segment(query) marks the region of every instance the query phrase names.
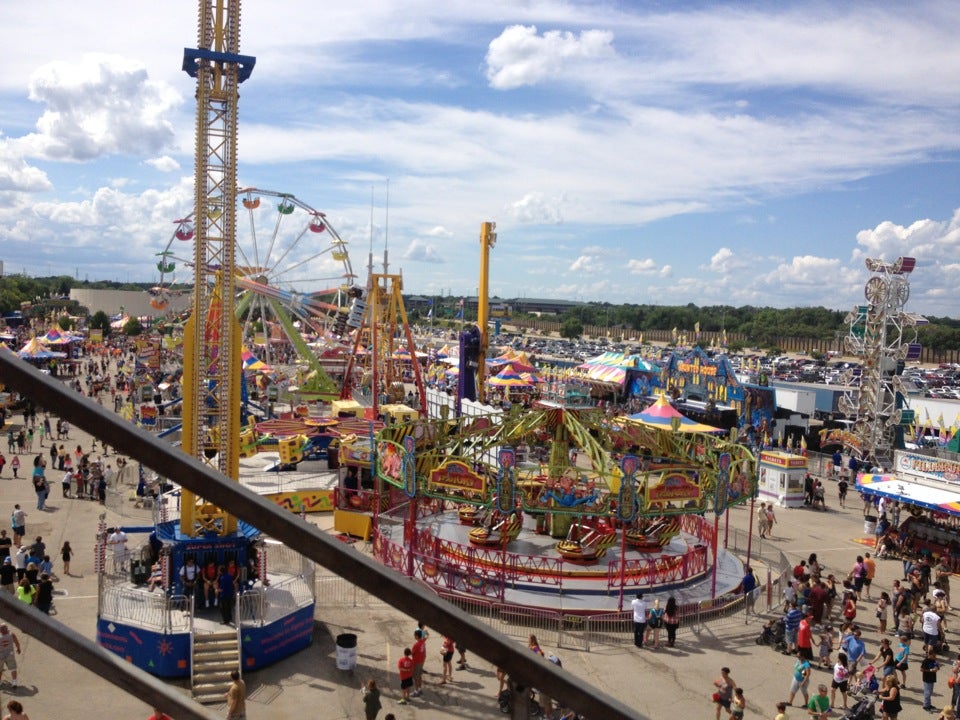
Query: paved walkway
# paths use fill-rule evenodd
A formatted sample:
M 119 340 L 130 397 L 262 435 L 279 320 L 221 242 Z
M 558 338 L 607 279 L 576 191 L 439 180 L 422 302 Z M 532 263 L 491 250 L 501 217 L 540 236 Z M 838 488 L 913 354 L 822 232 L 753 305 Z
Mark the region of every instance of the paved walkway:
M 365 608 L 317 609 L 318 622 L 314 646 L 285 662 L 247 676 L 250 720 L 265 719 L 359 720 L 363 715 L 359 689 L 362 681 L 372 677 L 384 688 L 384 712 L 394 712 L 398 719 L 471 718 L 500 717 L 495 704 L 497 684 L 492 666 L 472 655 L 469 669 L 455 673 L 456 683 L 440 686 L 439 636 L 429 640 L 426 693 L 407 706 L 399 706 L 395 667 L 398 654 L 411 642 L 415 622 L 384 606 Z M 647 718 L 714 717 L 710 697 L 720 666 L 729 666 L 736 681 L 745 689 L 749 717 L 774 717 L 776 701 L 786 698 L 792 660 L 754 643 L 763 617 L 744 624 L 732 621 L 700 633 L 682 632 L 676 648 L 637 651 L 630 646 L 594 646 L 589 654 L 565 648 L 545 647 L 562 658 L 564 669 L 631 705 Z M 112 492 L 106 509 L 91 501 L 60 499 L 58 474 L 51 472 L 53 489 L 46 513 L 35 510 L 35 496 L 28 480 L 12 480 L 9 464 L 0 480 L 0 513 L 9 512 L 17 501 L 28 511 L 27 537 L 42 535 L 51 551 L 69 539 L 76 553 L 70 577 L 61 576 L 56 601 L 57 619 L 90 638 L 95 636 L 96 580 L 93 574 L 93 551 L 98 515 L 107 510 L 108 524 L 143 525 L 146 513 L 133 507 L 129 487 Z M 21 633 L 20 686 L 14 693 L 34 720 L 64 716 L 67 711 L 84 718 L 146 718 L 151 709 L 66 658 Z M 816 551 L 829 570 L 844 577 L 858 554 L 868 549 L 855 541 L 864 535 L 860 504 L 854 498 L 848 510 L 836 509 L 834 485 L 828 483 L 829 512 L 779 509 L 774 544 L 795 560 Z M 341 632 L 358 633 L 358 668 L 353 672 L 336 671 L 334 637 Z M 921 717 L 918 671 L 911 668 L 902 718 Z M 871 657 L 878 647 L 873 604 L 861 606 L 859 615 Z M 875 596 L 901 574 L 899 561 L 879 561 Z M 750 518 L 747 509 L 732 510 L 731 527 L 746 529 Z M 67 447 L 90 447 L 90 436 L 74 428 Z M 941 673 L 933 704 L 943 706 L 947 690 L 945 673 Z M 12 689 L 6 681 L 0 689 L 4 707 Z M 323 528 L 332 525 L 332 517 L 313 517 Z M 815 671 L 814 683 L 829 679 L 824 671 Z M 798 707 L 791 713 L 795 719 L 806 716 Z

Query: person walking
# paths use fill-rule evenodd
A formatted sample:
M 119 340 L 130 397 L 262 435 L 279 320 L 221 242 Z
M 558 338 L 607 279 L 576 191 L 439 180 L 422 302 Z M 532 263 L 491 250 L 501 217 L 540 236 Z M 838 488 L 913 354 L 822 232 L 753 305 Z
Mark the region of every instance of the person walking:
M 720 673 L 720 677 L 714 681 L 714 686 L 716 690 L 713 694 L 712 699 L 716 707 L 716 720 L 720 720 L 721 709 L 730 712 L 731 705 L 734 691 L 737 686 L 730 674 L 730 669 L 727 667 L 722 667 Z
M 643 598 L 643 593 L 639 592 L 631 602 L 633 613 L 634 645 L 638 648 L 643 648 L 645 636 L 647 622 L 648 610 L 646 602 Z
M 18 479 L 18 473 L 20 466 L 20 461 L 18 456 L 14 455 L 11 460 L 10 464 L 14 479 Z
M 231 684 L 226 694 L 227 708 L 226 720 L 246 720 L 245 706 L 246 696 L 246 690 L 245 683 L 241 678 L 238 670 L 234 670 L 230 672 Z
M 809 703 L 809 694 L 808 690 L 811 672 L 811 663 L 798 652 L 794 666 L 790 689 L 787 704 L 792 706 L 795 695 L 799 692 L 802 694 L 804 707 Z
M 64 541 L 61 551 L 61 558 L 65 575 L 70 575 L 70 562 L 73 555 L 73 551 L 70 545 L 69 541 Z
M 22 651 L 18 636 L 9 630 L 8 624 L 4 623 L 0 625 L 0 682 L 2 682 L 3 673 L 4 669 L 9 669 L 11 673 L 12 687 L 15 688 L 19 687 L 16 655 L 20 655 Z
M 374 679 L 369 679 L 362 689 L 362 701 L 364 706 L 365 720 L 376 720 L 378 714 L 382 707 L 380 692 Z
M 832 679 L 830 695 L 830 703 L 831 707 L 835 707 L 835 699 L 837 688 L 841 693 L 843 704 L 843 709 L 847 708 L 848 679 L 849 673 L 847 666 L 847 657 L 845 653 L 839 652 L 836 664 L 834 665 Z
M 768 531 L 768 520 L 767 518 L 766 503 L 761 501 L 761 504 L 757 511 L 757 524 L 758 534 L 761 539 L 765 538 Z

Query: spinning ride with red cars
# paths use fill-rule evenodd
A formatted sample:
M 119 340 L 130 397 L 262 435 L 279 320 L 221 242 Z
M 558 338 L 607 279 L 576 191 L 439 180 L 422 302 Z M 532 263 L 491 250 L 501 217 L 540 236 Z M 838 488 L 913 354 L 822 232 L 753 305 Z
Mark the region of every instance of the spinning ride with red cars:
M 381 500 L 374 524 L 374 555 L 387 565 L 450 591 L 503 598 L 507 588 L 572 589 L 608 594 L 632 588 L 664 589 L 701 581 L 716 567 L 718 518 L 732 505 L 749 502 L 756 494 L 756 464 L 751 452 L 720 434 L 678 432 L 672 427 L 651 427 L 627 418 L 611 418 L 595 407 L 566 405 L 560 393 L 546 394 L 523 413 L 417 421 L 387 426 L 376 435 L 375 472 Z

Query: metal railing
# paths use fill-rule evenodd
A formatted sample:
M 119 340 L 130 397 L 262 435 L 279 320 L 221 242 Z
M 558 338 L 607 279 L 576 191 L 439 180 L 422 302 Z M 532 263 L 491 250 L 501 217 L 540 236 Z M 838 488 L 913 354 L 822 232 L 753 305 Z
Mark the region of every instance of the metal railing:
M 192 617 L 192 599 L 182 595 L 167 596 L 163 593 L 150 593 L 145 590 L 117 585 L 108 585 L 102 590 L 100 618 L 135 625 L 160 632 L 187 632 L 190 628 L 188 617 Z

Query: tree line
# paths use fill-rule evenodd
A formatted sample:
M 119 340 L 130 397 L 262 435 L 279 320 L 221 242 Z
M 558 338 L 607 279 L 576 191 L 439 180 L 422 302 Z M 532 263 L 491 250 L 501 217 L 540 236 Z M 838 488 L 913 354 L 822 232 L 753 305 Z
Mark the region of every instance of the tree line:
M 590 302 L 571 308 L 558 318 L 564 328 L 564 336 L 577 337 L 585 325 L 616 329 L 671 331 L 675 328 L 681 333 L 692 335 L 698 323 L 701 332 L 719 332 L 723 330 L 749 338 L 752 344 L 765 345 L 785 335 L 828 341 L 847 334 L 848 327 L 845 321 L 847 312 L 818 307 L 774 308 L 767 307 L 714 305 L 701 307 L 691 303 L 681 306 L 667 306 L 643 304 L 620 304 Z M 150 283 L 123 283 L 107 281 L 81 281 L 66 275 L 36 278 L 15 274 L 0 278 L 0 316 L 20 310 L 23 303 L 31 303 L 31 313 L 47 315 L 58 307 L 77 315 L 86 315 L 97 310 L 69 306 L 69 293 L 72 288 L 147 291 Z M 927 348 L 942 350 L 960 350 L 960 319 L 928 316 L 929 324 L 919 328 L 918 341 Z M 423 319 L 426 311 L 411 311 L 411 319 Z M 465 320 L 476 320 L 468 315 Z

